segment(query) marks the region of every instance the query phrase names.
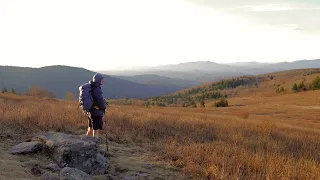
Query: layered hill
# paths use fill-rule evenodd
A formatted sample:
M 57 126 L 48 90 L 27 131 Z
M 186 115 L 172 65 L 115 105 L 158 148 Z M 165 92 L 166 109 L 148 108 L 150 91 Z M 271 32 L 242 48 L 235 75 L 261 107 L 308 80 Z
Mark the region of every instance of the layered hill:
M 154 97 L 147 102 L 150 103 L 162 106 L 193 106 L 202 102 L 210 103 L 218 99 L 243 96 L 253 96 L 257 97 L 266 96 L 274 96 L 283 94 L 294 93 L 305 91 L 315 90 L 320 88 L 320 77 L 320 69 L 298 69 L 296 70 L 291 70 L 265 74 L 252 76 L 245 76 L 217 81 L 190 88 L 171 94 L 163 96 Z
M 115 77 L 126 80 L 141 84 L 152 85 L 162 87 L 167 87 L 176 88 L 180 90 L 192 87 L 201 84 L 200 82 L 193 80 L 188 80 L 176 78 L 170 78 L 165 76 L 161 76 L 153 74 L 143 74 L 145 75 L 126 76 L 113 76 Z
M 281 71 L 288 70 L 308 68 L 320 68 L 320 59 L 314 60 L 302 60 L 291 62 L 269 63 L 249 62 L 235 63 L 225 64 L 221 64 L 209 61 L 205 61 L 189 62 L 185 63 L 175 64 L 160 66 L 145 68 L 141 68 L 140 70 L 116 71 L 108 71 L 105 73 L 115 75 L 136 76 L 135 79 L 139 81 L 139 75 L 143 75 L 150 74 L 172 78 L 176 78 L 186 80 L 190 80 L 195 81 L 201 84 L 214 81 L 242 76 L 255 75 Z M 142 80 L 145 77 L 141 77 Z
M 67 92 L 71 92 L 75 95 L 77 95 L 79 86 L 91 80 L 95 72 L 80 68 L 64 66 L 51 66 L 40 68 L 26 68 L 20 67 L 0 66 L 0 88 L 8 88 L 6 89 L 14 88 L 18 93 L 22 93 L 35 86 L 41 86 L 54 93 L 59 98 L 65 98 Z M 120 98 L 124 97 L 133 98 L 143 98 L 162 95 L 182 89 L 177 87 L 162 87 L 137 83 L 106 75 L 105 76 L 105 83 L 103 87 L 104 95 L 108 98 Z

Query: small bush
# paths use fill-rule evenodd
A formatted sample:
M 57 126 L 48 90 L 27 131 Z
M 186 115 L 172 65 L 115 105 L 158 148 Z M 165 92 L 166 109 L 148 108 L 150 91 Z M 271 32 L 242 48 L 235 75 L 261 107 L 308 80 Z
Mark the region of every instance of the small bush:
M 286 90 L 281 86 L 278 86 L 277 90 L 275 91 L 278 93 L 282 93 Z
M 275 79 L 274 78 L 274 76 L 270 75 L 267 77 L 271 80 Z
M 316 84 L 317 82 L 316 81 L 318 80 L 314 80 L 312 84 L 308 84 L 310 83 L 305 84 L 305 81 L 300 82 L 298 86 L 296 83 L 295 83 L 292 88 L 293 93 L 294 92 L 297 92 L 308 91 L 313 89 L 313 91 L 316 87 L 315 83 Z
M 245 111 L 239 113 L 239 117 L 243 119 L 248 119 L 250 114 L 249 112 Z
M 34 97 L 43 98 L 55 98 L 55 94 L 52 92 L 51 92 L 45 88 L 40 86 L 33 86 L 32 88 L 25 93 L 25 95 Z
M 220 98 L 220 101 L 214 103 L 213 106 L 216 107 L 228 107 L 228 101 L 226 99 L 222 98 L 221 100 Z
M 200 107 L 205 107 L 205 102 L 206 101 L 202 100 L 200 102 Z
M 0 91 L 3 93 L 5 93 L 9 91 L 5 88 L 4 88 Z
M 17 94 L 14 88 L 11 88 L 10 93 L 15 94 Z
M 296 83 L 295 83 L 292 88 L 293 93 L 294 92 L 297 92 L 298 91 L 298 87 Z
M 316 77 L 312 82 L 312 89 L 315 90 L 320 89 L 320 77 Z

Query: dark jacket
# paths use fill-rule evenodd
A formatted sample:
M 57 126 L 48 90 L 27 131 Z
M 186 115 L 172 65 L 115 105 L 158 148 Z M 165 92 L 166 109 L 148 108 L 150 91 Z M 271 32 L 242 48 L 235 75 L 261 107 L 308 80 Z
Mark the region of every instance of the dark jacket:
M 97 74 L 93 77 L 93 81 L 88 82 L 91 84 L 92 88 L 92 95 L 94 103 L 93 107 L 94 106 L 98 106 L 99 108 L 100 109 L 93 108 L 92 112 L 91 112 L 93 116 L 104 116 L 106 108 L 106 104 L 104 99 L 103 94 L 101 87 L 101 81 L 103 78 L 100 74 Z

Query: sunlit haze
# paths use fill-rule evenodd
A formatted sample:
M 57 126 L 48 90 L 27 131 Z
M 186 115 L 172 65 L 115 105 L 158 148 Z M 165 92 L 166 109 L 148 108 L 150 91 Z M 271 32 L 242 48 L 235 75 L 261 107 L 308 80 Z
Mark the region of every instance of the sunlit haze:
M 320 58 L 319 44 L 320 40 L 320 26 L 317 22 L 320 18 L 320 1 L 278 0 L 255 1 L 249 0 L 240 1 L 230 0 L 223 1 L 169 0 L 104 0 L 100 1 L 64 0 L 47 1 L 43 0 L 19 0 L 1 0 L 0 5 L 0 65 L 39 67 L 51 65 L 66 65 L 86 68 L 93 70 L 114 70 L 129 69 L 133 67 L 151 66 L 199 61 L 211 61 L 219 63 L 244 62 L 250 61 L 265 62 L 272 62 L 289 61 Z

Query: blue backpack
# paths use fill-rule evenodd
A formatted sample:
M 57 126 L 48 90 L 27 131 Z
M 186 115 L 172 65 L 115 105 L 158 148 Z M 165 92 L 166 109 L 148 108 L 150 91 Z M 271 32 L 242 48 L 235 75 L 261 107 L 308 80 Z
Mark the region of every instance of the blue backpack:
M 92 108 L 94 103 L 93 98 L 91 92 L 95 89 L 88 83 L 84 84 L 79 87 L 79 105 L 83 111 L 85 113 L 90 112 L 90 111 Z

